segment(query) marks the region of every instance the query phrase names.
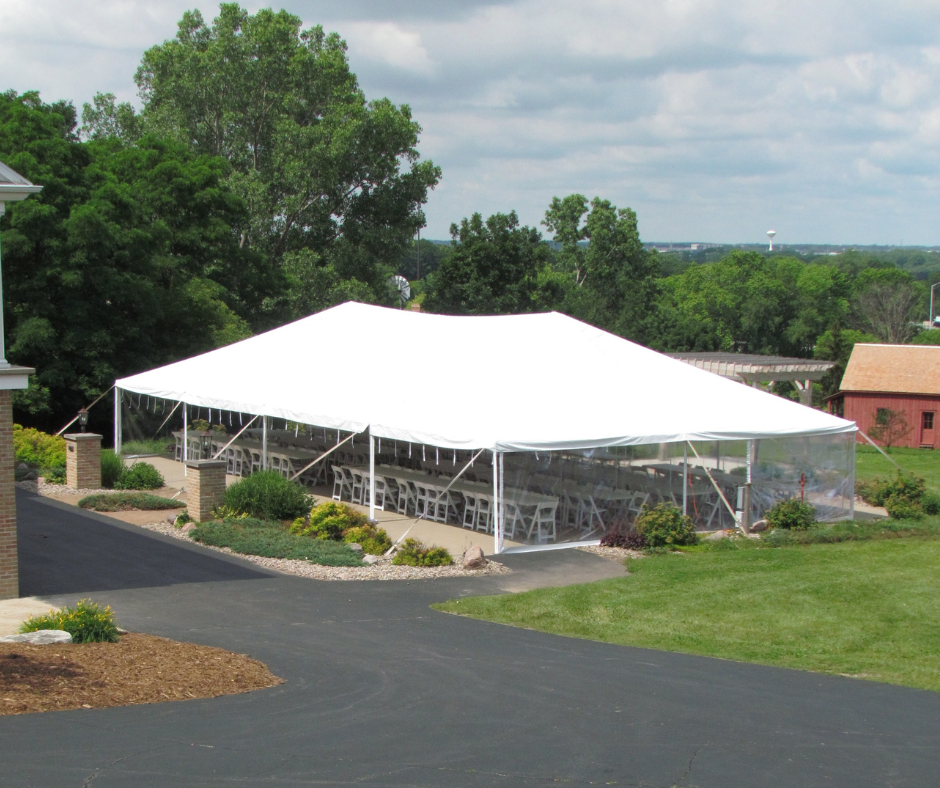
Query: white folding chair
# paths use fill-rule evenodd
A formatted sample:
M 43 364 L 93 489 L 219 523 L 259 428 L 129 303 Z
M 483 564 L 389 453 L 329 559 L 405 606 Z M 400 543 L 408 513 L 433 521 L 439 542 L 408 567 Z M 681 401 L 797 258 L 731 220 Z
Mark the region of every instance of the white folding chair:
M 334 465 L 330 465 L 334 478 L 332 500 L 342 501 L 345 493 L 351 500 L 352 494 L 352 481 L 351 477 L 347 477 L 345 470 L 341 467 Z
M 462 522 L 462 526 L 474 530 L 476 527 L 478 508 L 477 510 L 477 498 L 475 494 L 463 493 L 464 505 L 464 510 Z
M 536 542 L 543 543 L 556 540 L 556 514 L 559 502 L 554 502 L 545 502 L 538 504 L 526 535 L 528 540 L 532 540 L 534 536 Z
M 476 498 L 476 503 L 475 526 L 476 530 L 491 534 L 493 531 L 493 518 L 492 503 L 490 498 L 479 494 Z
M 367 487 L 364 473 L 356 469 L 348 469 L 352 477 L 352 489 L 351 498 L 352 502 L 361 505 L 366 501 Z

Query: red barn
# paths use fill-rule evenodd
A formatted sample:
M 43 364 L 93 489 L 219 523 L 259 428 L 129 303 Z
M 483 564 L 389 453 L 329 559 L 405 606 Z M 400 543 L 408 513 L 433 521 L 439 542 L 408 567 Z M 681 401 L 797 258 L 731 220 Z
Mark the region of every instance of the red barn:
M 901 413 L 910 429 L 907 433 L 894 441 L 893 445 L 911 447 L 937 448 L 940 440 L 940 425 L 936 421 L 940 406 L 940 346 L 855 344 L 839 392 L 828 399 L 829 412 L 856 422 L 859 429 L 867 434 L 890 411 Z

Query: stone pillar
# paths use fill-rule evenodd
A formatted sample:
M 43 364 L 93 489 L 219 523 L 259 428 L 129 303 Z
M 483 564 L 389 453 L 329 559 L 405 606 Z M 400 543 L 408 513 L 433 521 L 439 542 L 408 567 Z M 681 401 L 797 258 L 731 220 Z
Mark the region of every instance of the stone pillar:
M 90 433 L 72 433 L 63 436 L 66 441 L 66 485 L 71 489 L 97 489 L 101 487 L 101 435 Z
M 16 513 L 14 475 L 14 453 L 12 435 L 12 392 L 8 390 L 0 390 L 0 599 L 15 598 L 19 596 L 18 575 L 18 560 L 16 530 Z
M 202 522 L 211 520 L 213 510 L 223 502 L 226 486 L 226 478 L 227 462 L 223 460 L 197 460 L 187 462 L 188 473 L 186 484 L 186 495 L 187 511 L 191 520 L 195 522 Z

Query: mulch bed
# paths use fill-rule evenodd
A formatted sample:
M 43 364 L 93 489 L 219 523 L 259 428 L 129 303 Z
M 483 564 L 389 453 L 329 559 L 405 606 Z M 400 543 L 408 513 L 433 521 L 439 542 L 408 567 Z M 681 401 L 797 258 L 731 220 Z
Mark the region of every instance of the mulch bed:
M 263 663 L 245 656 L 220 649 L 175 641 L 145 634 L 127 633 L 116 643 L 35 645 L 16 643 L 0 643 L 0 715 L 161 702 L 236 694 L 282 684 L 283 680 L 273 675 Z

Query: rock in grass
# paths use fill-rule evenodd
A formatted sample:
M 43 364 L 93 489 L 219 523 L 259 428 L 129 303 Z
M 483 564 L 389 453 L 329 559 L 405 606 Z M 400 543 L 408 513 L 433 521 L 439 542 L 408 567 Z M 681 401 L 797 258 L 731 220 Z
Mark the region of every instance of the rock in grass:
M 718 541 L 725 538 L 729 537 L 729 532 L 724 530 L 717 530 L 719 531 L 712 532 L 705 535 L 701 538 L 702 541 L 709 542 Z
M 750 531 L 753 533 L 760 533 L 766 531 L 769 527 L 768 523 L 765 519 L 761 519 L 751 525 Z
M 380 557 L 373 555 L 363 555 L 362 562 L 367 565 L 374 565 L 380 561 Z
M 479 546 L 473 545 L 464 553 L 463 560 L 463 569 L 482 569 L 487 565 L 487 561 L 482 550 Z
M 356 553 L 361 553 L 363 550 L 362 546 L 357 543 L 353 542 L 347 544 L 347 547 Z
M 182 534 L 188 534 L 192 531 L 197 527 L 195 523 L 190 521 L 184 524 L 181 528 Z
M 10 636 L 0 637 L 0 642 L 11 642 L 18 643 L 37 644 L 41 645 L 48 644 L 71 643 L 72 639 L 71 634 L 63 630 L 39 630 L 37 631 Z

